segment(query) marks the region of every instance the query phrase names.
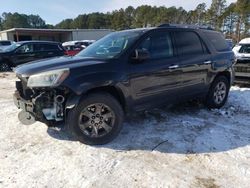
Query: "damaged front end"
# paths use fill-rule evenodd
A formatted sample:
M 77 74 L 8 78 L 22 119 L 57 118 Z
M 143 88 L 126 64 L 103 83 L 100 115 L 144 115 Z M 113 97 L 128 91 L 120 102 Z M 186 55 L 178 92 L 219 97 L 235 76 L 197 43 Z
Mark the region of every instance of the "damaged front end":
M 52 125 L 57 122 L 63 121 L 65 116 L 65 102 L 69 92 L 66 88 L 58 86 L 54 87 L 60 82 L 61 84 L 62 80 L 60 80 L 63 75 L 59 75 L 59 77 L 53 76 L 54 80 L 50 80 L 50 82 L 53 82 L 53 87 L 49 87 L 48 83 L 44 84 L 44 82 L 40 79 L 45 79 L 39 77 L 37 83 L 33 80 L 31 84 L 29 78 L 18 74 L 17 73 L 17 77 L 21 80 L 16 81 L 16 91 L 13 96 L 15 105 L 22 110 L 21 115 L 19 115 L 19 120 L 25 124 L 30 124 L 35 121 L 40 121 L 48 125 Z M 38 83 L 41 84 L 37 86 L 33 85 Z M 50 77 L 45 78 L 46 82 Z M 31 85 L 33 87 L 28 87 Z
M 31 90 L 28 92 L 24 92 L 21 90 L 17 90 L 14 95 L 14 102 L 18 108 L 26 112 L 28 112 L 31 117 L 26 116 L 32 120 L 34 116 L 35 121 L 39 121 L 43 122 L 47 124 L 49 123 L 62 121 L 64 120 L 65 98 L 65 96 L 68 94 L 63 91 L 52 89 L 54 90 L 48 91 L 50 90 Z M 17 84 L 19 83 L 21 82 L 17 82 Z

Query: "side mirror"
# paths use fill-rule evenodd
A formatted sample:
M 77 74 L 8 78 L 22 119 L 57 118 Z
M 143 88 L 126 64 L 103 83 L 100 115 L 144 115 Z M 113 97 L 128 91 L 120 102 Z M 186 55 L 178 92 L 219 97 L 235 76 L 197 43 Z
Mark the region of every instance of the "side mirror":
M 150 54 L 148 50 L 144 49 L 136 49 L 133 56 L 132 55 L 132 59 L 141 61 L 146 60 L 150 58 Z

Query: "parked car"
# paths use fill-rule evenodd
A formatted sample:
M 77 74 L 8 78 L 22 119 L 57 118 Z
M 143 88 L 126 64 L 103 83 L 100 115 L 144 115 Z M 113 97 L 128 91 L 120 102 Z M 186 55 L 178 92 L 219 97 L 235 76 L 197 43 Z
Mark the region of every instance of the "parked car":
M 84 40 L 80 41 L 71 41 L 65 42 L 62 44 L 66 51 L 66 54 L 70 56 L 73 56 L 77 54 L 82 50 L 89 46 L 90 45 L 96 41 L 93 40 Z
M 65 47 L 64 45 L 65 53 L 65 54 L 69 56 L 73 56 L 77 54 L 84 49 L 83 47 L 74 45 L 66 45 Z
M 4 50 L 5 48 L 13 44 L 14 42 L 7 40 L 0 40 L 0 51 Z
M 79 41 L 69 41 L 62 43 L 62 45 L 63 47 L 68 46 L 76 46 L 76 43 Z
M 76 44 L 79 44 L 83 47 L 85 48 L 89 46 L 95 42 L 95 40 L 83 40 L 81 41 L 80 41 Z
M 80 42 L 79 44 L 79 41 L 67 41 L 69 42 L 65 42 L 62 44 L 64 48 L 66 51 L 65 50 L 66 55 L 71 56 L 73 56 L 77 54 L 82 50 L 86 48 L 86 46 L 82 46 Z
M 47 58 L 58 56 L 63 56 L 65 52 L 65 51 L 60 43 L 55 42 L 35 41 L 24 41 L 22 42 L 18 42 L 11 45 L 6 48 L 2 51 L 0 51 L 0 71 L 8 71 L 12 68 L 10 67 L 15 67 L 18 65 L 26 63 L 32 61 Z
M 235 83 L 246 84 L 250 84 L 250 38 L 246 38 L 239 42 L 239 44 L 234 47 L 233 50 L 235 54 L 237 61 L 236 65 L 235 66 Z
M 208 29 L 178 25 L 162 25 L 155 28 L 147 28 L 114 32 L 99 40 L 75 56 L 71 57 L 64 57 L 37 62 L 21 66 L 14 70 L 20 80 L 16 82 L 17 90 L 14 95 L 14 101 L 17 107 L 23 110 L 19 115 L 27 120 L 35 120 L 54 125 L 55 122 L 65 121 L 67 129 L 80 141 L 86 144 L 104 144 L 114 139 L 121 130 L 124 116 L 140 110 L 150 109 L 165 104 L 172 104 L 191 99 L 198 98 L 203 99 L 208 108 L 220 108 L 226 103 L 230 87 L 234 79 L 233 72 L 234 55 L 221 33 Z

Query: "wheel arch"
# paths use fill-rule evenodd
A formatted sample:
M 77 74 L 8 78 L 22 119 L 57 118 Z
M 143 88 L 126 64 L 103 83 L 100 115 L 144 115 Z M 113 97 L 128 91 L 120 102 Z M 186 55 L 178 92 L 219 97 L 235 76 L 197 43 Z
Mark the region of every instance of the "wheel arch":
M 65 103 L 66 116 L 69 110 L 75 107 L 82 99 L 88 95 L 95 93 L 97 93 L 104 92 L 109 94 L 115 98 L 120 104 L 125 113 L 127 112 L 127 103 L 124 95 L 122 91 L 118 88 L 114 86 L 111 85 L 107 86 L 102 86 L 91 88 L 79 95 L 73 92 L 71 92 L 67 98 L 66 105 Z
M 127 105 L 125 97 L 122 91 L 118 88 L 114 86 L 110 85 L 111 86 L 103 86 L 90 89 L 82 96 L 87 95 L 94 93 L 103 92 L 110 94 L 112 96 L 121 104 L 122 108 L 124 111 L 125 113 L 127 110 Z
M 219 76 L 223 76 L 226 77 L 230 84 L 231 82 L 232 84 L 232 79 L 231 72 L 229 71 L 224 71 L 220 72 L 214 77 L 213 82 L 217 79 L 215 78 L 221 77 Z

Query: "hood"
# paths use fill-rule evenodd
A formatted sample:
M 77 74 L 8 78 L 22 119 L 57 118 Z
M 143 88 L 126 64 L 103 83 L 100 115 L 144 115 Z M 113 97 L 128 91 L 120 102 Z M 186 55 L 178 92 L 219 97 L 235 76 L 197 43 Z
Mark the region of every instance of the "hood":
M 5 47 L 0 46 L 0 53 L 3 53 L 5 49 Z
M 27 77 L 31 75 L 43 72 L 59 69 L 68 68 L 74 68 L 96 64 L 105 63 L 105 61 L 99 59 L 93 58 L 89 58 L 77 56 L 70 57 L 66 56 L 62 56 L 64 57 L 59 57 L 47 59 L 39 60 L 40 61 L 35 61 L 19 66 L 14 70 L 16 74 L 20 75 L 24 75 Z
M 0 56 L 3 55 L 11 53 L 8 51 L 6 51 L 2 48 L 0 48 Z

